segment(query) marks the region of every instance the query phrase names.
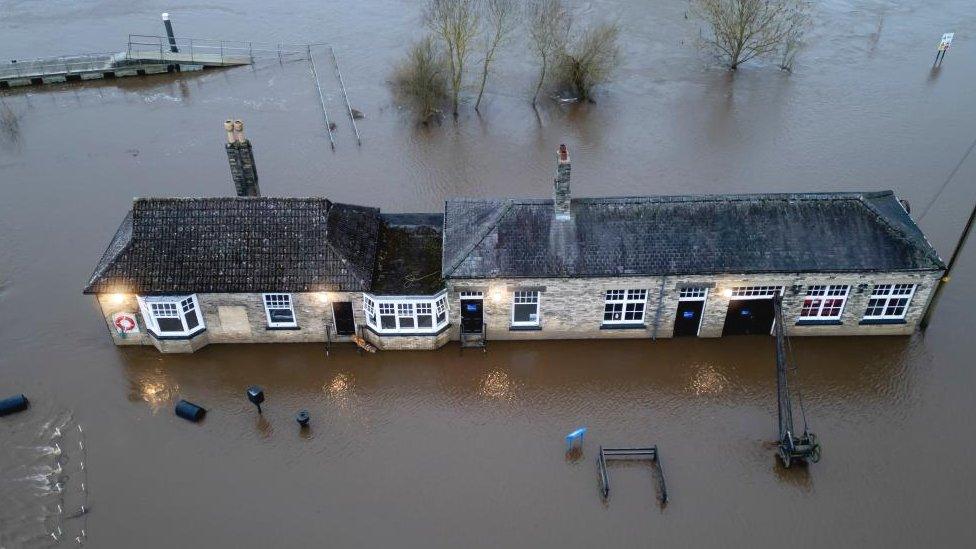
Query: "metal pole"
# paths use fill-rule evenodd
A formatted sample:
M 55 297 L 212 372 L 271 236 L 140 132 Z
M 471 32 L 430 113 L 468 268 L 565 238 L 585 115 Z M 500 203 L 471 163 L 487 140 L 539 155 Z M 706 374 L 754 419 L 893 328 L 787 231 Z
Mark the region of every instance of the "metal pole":
M 340 69 L 335 54 L 334 49 L 330 46 L 330 50 L 334 63 L 341 90 L 346 104 L 348 113 L 354 129 L 358 145 L 361 145 L 361 138 L 348 98 L 343 81 Z
M 176 41 L 171 22 L 168 13 L 162 13 L 162 17 L 169 42 L 171 53 L 178 53 L 179 49 L 177 48 Z
M 331 147 L 334 151 L 335 143 L 324 97 L 315 67 L 313 58 L 311 54 L 311 46 L 306 46 L 309 61 L 320 99 L 320 103 L 322 107 Z
M 922 319 L 920 323 L 920 328 L 923 332 L 927 329 L 945 286 L 949 281 L 956 262 L 967 241 L 974 223 L 976 223 L 976 203 L 974 206 L 961 235 L 953 251 L 946 269 L 943 275 L 940 279 Z

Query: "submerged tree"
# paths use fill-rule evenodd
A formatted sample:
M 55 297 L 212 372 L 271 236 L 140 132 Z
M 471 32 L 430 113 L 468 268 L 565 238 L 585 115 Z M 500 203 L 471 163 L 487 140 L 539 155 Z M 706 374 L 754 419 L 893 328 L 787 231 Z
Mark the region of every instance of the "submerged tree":
M 475 105 L 475 110 L 479 110 L 491 64 L 499 47 L 503 45 L 515 28 L 518 13 L 516 0 L 483 0 L 482 5 L 483 36 L 484 42 L 484 55 L 481 80 L 478 96 Z
M 424 18 L 428 27 L 442 42 L 447 52 L 450 71 L 450 80 L 453 114 L 457 116 L 466 62 L 470 54 L 472 43 L 478 34 L 480 11 L 477 0 L 427 0 Z
M 572 17 L 561 0 L 533 0 L 527 4 L 526 21 L 531 44 L 535 54 L 539 58 L 540 72 L 531 103 L 535 106 L 540 92 L 548 74 L 550 64 L 558 54 L 565 49 L 572 26 Z
M 568 44 L 560 54 L 556 69 L 560 87 L 580 100 L 591 100 L 593 87 L 607 81 L 619 64 L 620 53 L 618 44 L 619 27 L 612 23 L 602 23 L 585 30 L 582 34 Z
M 786 33 L 782 42 L 780 63 L 779 64 L 780 69 L 788 72 L 792 72 L 796 57 L 803 45 L 803 38 L 806 30 L 810 23 L 810 17 L 802 5 L 794 15 L 797 19 L 797 24 L 793 25 Z
M 440 113 L 440 108 L 448 98 L 448 72 L 447 63 L 433 39 L 427 36 L 413 45 L 410 49 L 407 56 L 395 70 L 393 82 L 397 95 L 415 111 L 420 121 L 425 122 Z
M 705 40 L 706 44 L 715 51 L 725 65 L 731 70 L 736 70 L 738 66 L 754 58 L 769 56 L 781 50 L 790 37 L 796 38 L 797 42 L 793 44 L 794 52 L 803 28 L 808 22 L 805 5 L 798 0 L 694 0 L 694 11 L 710 26 L 711 34 Z

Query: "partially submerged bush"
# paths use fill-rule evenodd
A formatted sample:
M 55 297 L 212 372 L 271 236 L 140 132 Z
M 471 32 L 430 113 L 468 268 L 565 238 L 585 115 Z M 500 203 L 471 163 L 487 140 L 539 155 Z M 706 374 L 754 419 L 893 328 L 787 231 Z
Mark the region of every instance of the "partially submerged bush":
M 556 83 L 559 91 L 581 100 L 591 100 L 593 90 L 597 85 L 607 82 L 619 64 L 620 54 L 618 43 L 619 27 L 611 23 L 603 23 L 589 28 L 566 46 L 559 56 L 556 71 Z
M 431 37 L 427 37 L 412 45 L 407 56 L 396 68 L 393 77 L 393 83 L 398 99 L 409 106 L 415 113 L 421 122 L 426 122 L 441 113 L 441 108 L 450 97 L 448 80 L 450 72 L 447 62 Z

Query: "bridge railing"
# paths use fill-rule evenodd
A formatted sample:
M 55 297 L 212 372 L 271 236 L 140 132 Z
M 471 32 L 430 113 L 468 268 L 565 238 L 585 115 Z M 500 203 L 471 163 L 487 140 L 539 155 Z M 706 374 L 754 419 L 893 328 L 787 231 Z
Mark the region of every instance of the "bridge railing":
M 312 44 L 291 44 L 258 42 L 239 40 L 224 40 L 204 38 L 175 38 L 172 43 L 167 36 L 155 35 L 143 35 L 129 34 L 126 52 L 126 59 L 171 61 L 175 58 L 192 62 L 231 62 L 246 58 L 251 61 L 256 57 L 283 57 L 306 56 Z M 174 45 L 179 52 L 171 51 Z
M 101 70 L 111 65 L 117 53 L 92 53 L 78 55 L 28 59 L 0 63 L 0 79 L 23 78 L 29 78 L 62 73 L 67 74 Z

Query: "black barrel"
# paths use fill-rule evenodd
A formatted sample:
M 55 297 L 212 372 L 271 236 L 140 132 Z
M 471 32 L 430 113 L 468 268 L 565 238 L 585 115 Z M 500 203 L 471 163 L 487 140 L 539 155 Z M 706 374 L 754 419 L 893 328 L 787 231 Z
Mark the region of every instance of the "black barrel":
M 176 415 L 184 419 L 194 422 L 200 421 L 206 413 L 206 409 L 185 400 L 181 400 L 176 404 L 175 411 Z
M 296 416 L 296 420 L 299 424 L 299 425 L 303 427 L 307 427 L 310 419 L 310 413 L 306 410 L 300 410 Z
M 3 416 L 23 411 L 29 407 L 29 401 L 24 394 L 19 395 L 0 400 L 0 416 Z

